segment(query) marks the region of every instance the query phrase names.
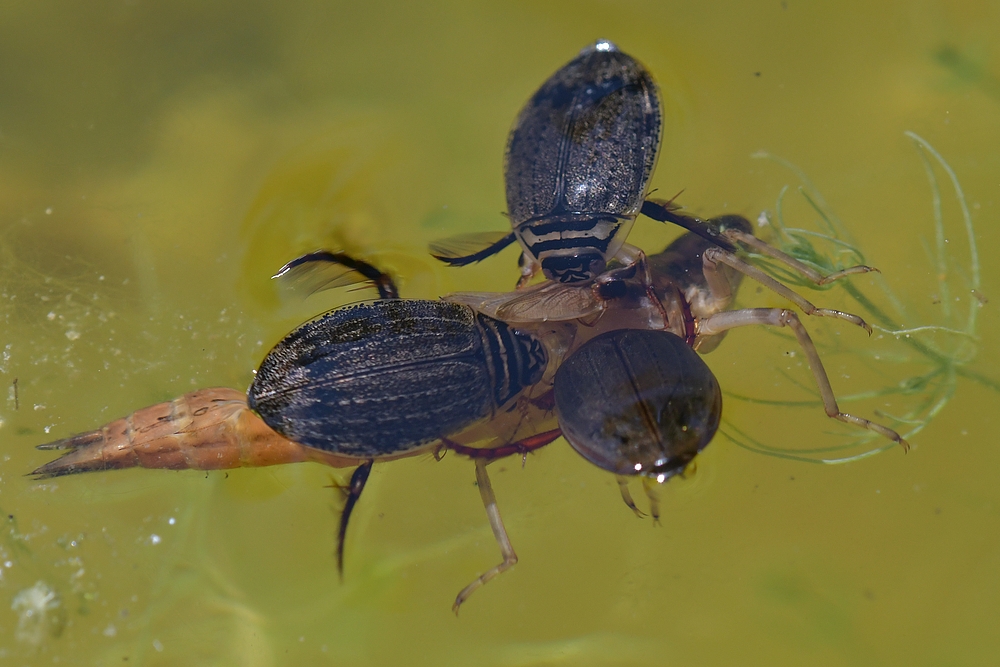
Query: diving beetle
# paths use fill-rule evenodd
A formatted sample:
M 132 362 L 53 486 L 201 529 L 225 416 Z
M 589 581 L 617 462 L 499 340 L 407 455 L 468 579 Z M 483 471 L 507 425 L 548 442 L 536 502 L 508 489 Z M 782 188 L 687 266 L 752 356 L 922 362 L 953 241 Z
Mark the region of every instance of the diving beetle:
M 69 450 L 66 455 L 33 471 L 38 478 L 129 466 L 213 469 L 310 460 L 337 466 L 358 465 L 349 485 L 338 536 L 338 567 L 342 572 L 344 538 L 352 509 L 359 498 L 374 462 L 429 452 L 441 438 L 478 440 L 504 438 L 506 443 L 518 433 L 520 413 L 527 409 L 548 368 L 548 347 L 536 335 L 478 313 L 467 306 L 446 301 L 399 299 L 392 280 L 367 263 L 332 254 L 328 255 L 378 287 L 381 299 L 337 308 L 299 326 L 277 343 L 264 358 L 242 403 L 233 390 L 219 388 L 199 391 L 143 410 L 91 432 L 39 446 L 43 449 Z
M 520 287 L 540 270 L 548 280 L 565 283 L 588 282 L 603 273 L 608 262 L 615 258 L 629 264 L 637 260 L 641 251 L 624 243 L 638 213 L 680 225 L 730 250 L 735 248 L 712 227 L 695 218 L 675 215 L 672 204 L 653 200 L 646 202 L 647 188 L 655 168 L 660 145 L 662 113 L 658 88 L 647 69 L 608 40 L 598 40 L 547 79 L 521 110 L 509 134 L 504 167 L 507 205 L 512 229 L 509 233 L 464 234 L 432 243 L 431 254 L 450 265 L 460 266 L 486 259 L 517 240 L 522 248 Z

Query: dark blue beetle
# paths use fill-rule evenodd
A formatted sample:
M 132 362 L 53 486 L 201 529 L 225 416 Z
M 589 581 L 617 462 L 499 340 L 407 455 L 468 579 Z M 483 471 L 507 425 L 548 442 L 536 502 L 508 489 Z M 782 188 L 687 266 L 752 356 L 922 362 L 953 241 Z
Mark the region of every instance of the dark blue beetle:
M 538 338 L 458 304 L 441 301 L 389 299 L 340 307 L 304 324 L 285 336 L 265 357 L 248 392 L 248 403 L 274 430 L 301 444 L 361 459 L 395 457 L 454 434 L 501 411 L 525 389 L 538 383 L 547 366 L 547 352 Z
M 629 264 L 638 260 L 640 251 L 624 244 L 635 218 L 640 212 L 657 220 L 674 222 L 731 251 L 735 247 L 710 225 L 696 219 L 676 214 L 668 202 L 644 201 L 658 156 L 662 124 L 662 112 L 657 85 L 643 65 L 608 41 L 600 39 L 547 79 L 520 112 L 509 135 L 505 161 L 506 199 L 513 232 L 499 235 L 492 233 L 463 235 L 432 243 L 431 252 L 438 258 L 456 267 L 484 259 L 517 240 L 522 245 L 522 286 L 540 269 L 547 279 L 563 283 L 586 283 L 604 272 L 607 263 L 615 257 Z

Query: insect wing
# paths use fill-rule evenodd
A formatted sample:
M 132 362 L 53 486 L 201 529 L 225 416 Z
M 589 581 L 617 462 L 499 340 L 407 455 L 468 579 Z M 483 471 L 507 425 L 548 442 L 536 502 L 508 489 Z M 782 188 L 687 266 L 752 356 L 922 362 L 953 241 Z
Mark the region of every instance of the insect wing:
M 522 290 L 504 293 L 480 292 L 465 292 L 453 293 L 444 297 L 448 301 L 464 304 L 483 314 L 511 324 L 553 321 L 565 321 L 589 317 L 604 310 L 604 302 L 595 295 L 590 285 L 561 284 L 550 281 L 546 281 Z

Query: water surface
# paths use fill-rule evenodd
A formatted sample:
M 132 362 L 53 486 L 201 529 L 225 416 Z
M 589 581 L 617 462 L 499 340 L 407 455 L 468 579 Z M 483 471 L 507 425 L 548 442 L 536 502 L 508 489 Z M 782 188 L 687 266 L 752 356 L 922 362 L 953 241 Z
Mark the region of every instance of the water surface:
M 782 211 L 787 223 L 814 229 L 820 217 L 800 194 L 793 171 L 752 154 L 762 149 L 800 166 L 882 276 L 851 279 L 887 310 L 889 285 L 916 324 L 962 328 L 976 308 L 975 338 L 925 332 L 987 380 L 1000 378 L 997 356 L 998 246 L 1000 15 L 991 3 L 675 3 L 595 2 L 509 4 L 302 3 L 15 4 L 0 10 L 0 481 L 0 563 L 0 656 L 12 664 L 151 665 L 665 665 L 973 665 L 995 655 L 1000 594 L 995 383 L 948 375 L 942 406 L 905 455 L 898 449 L 839 466 L 761 454 L 720 435 L 699 459 L 696 472 L 661 489 L 662 527 L 638 520 L 621 504 L 614 479 L 557 442 L 520 465 L 515 459 L 491 467 L 494 487 L 521 563 L 472 597 L 457 620 L 449 610 L 456 591 L 499 559 L 468 460 L 417 458 L 376 467 L 352 524 L 343 583 L 333 567 L 335 495 L 329 471 L 314 464 L 212 473 L 133 470 L 34 482 L 23 475 L 50 458 L 33 447 L 202 386 L 245 387 L 267 349 L 297 323 L 358 294 L 328 293 L 303 301 L 281 301 L 268 277 L 289 258 L 321 246 L 349 250 L 394 271 L 406 296 L 432 298 L 456 289 L 508 289 L 516 276 L 514 251 L 472 267 L 446 270 L 425 256 L 427 241 L 454 233 L 503 229 L 502 155 L 507 131 L 519 107 L 544 78 L 595 38 L 610 38 L 648 65 L 663 89 L 667 121 L 655 187 L 698 214 L 777 215 L 777 195 L 788 184 Z M 766 332 L 740 330 L 707 359 L 726 392 L 726 431 L 808 460 L 832 457 L 856 434 L 825 419 L 794 343 Z M 845 326 L 810 323 L 839 395 L 891 388 L 932 368 L 912 346 Z M 960 205 L 944 171 L 937 165 L 947 266 L 935 260 L 934 201 L 920 152 L 904 131 L 921 135 L 950 163 L 964 190 L 982 258 L 978 305 Z M 861 414 L 904 414 L 932 389 L 844 404 Z M 645 220 L 636 224 L 631 240 L 652 252 L 678 232 Z M 858 309 L 848 292 L 833 290 L 808 295 L 825 306 Z M 781 300 L 747 286 L 742 305 L 782 305 Z M 813 405 L 765 405 L 739 396 Z

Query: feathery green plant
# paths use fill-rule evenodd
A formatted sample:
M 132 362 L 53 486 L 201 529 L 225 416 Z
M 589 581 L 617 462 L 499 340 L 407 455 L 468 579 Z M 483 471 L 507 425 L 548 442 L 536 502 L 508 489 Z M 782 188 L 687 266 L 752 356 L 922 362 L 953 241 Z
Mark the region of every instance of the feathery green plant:
M 932 193 L 935 247 L 929 252 L 937 280 L 942 311 L 940 324 L 920 323 L 882 277 L 876 274 L 874 279 L 879 295 L 869 297 L 850 278 L 819 287 L 766 256 L 751 255 L 755 263 L 786 285 L 816 289 L 842 288 L 860 307 L 861 313 L 879 333 L 894 338 L 897 345 L 908 348 L 894 354 L 871 350 L 862 353 L 870 365 L 895 362 L 920 365 L 922 372 L 860 394 L 837 397 L 841 404 L 881 397 L 895 396 L 903 398 L 909 407 L 901 414 L 878 413 L 909 440 L 921 431 L 942 411 L 954 395 L 958 378 L 970 379 L 1000 393 L 1000 382 L 976 371 L 971 365 L 979 349 L 976 329 L 979 310 L 985 302 L 980 293 L 980 266 L 973 223 L 962 188 L 952 168 L 927 141 L 912 132 L 905 132 L 922 158 Z M 784 203 L 788 185 L 779 192 L 773 216 L 765 212 L 760 219 L 775 230 L 774 245 L 824 274 L 867 262 L 843 223 L 833 214 L 820 193 L 800 169 L 784 159 L 761 151 L 751 157 L 771 160 L 790 170 L 800 181 L 797 191 L 819 217 L 818 231 L 789 227 L 785 222 Z M 726 420 L 722 433 L 740 446 L 758 453 L 812 463 L 837 464 L 857 460 L 896 447 L 895 443 L 886 443 L 870 431 L 827 446 L 811 448 L 778 448 L 759 441 Z M 954 268 L 946 252 L 946 237 L 937 170 L 943 171 L 950 182 L 961 213 L 969 254 L 968 265 Z M 727 393 L 732 398 L 760 404 L 816 408 L 821 401 L 778 401 Z M 970 294 L 966 313 L 953 308 L 954 293 Z M 882 301 L 888 304 L 888 310 L 879 305 Z M 815 389 L 801 385 L 814 394 Z

